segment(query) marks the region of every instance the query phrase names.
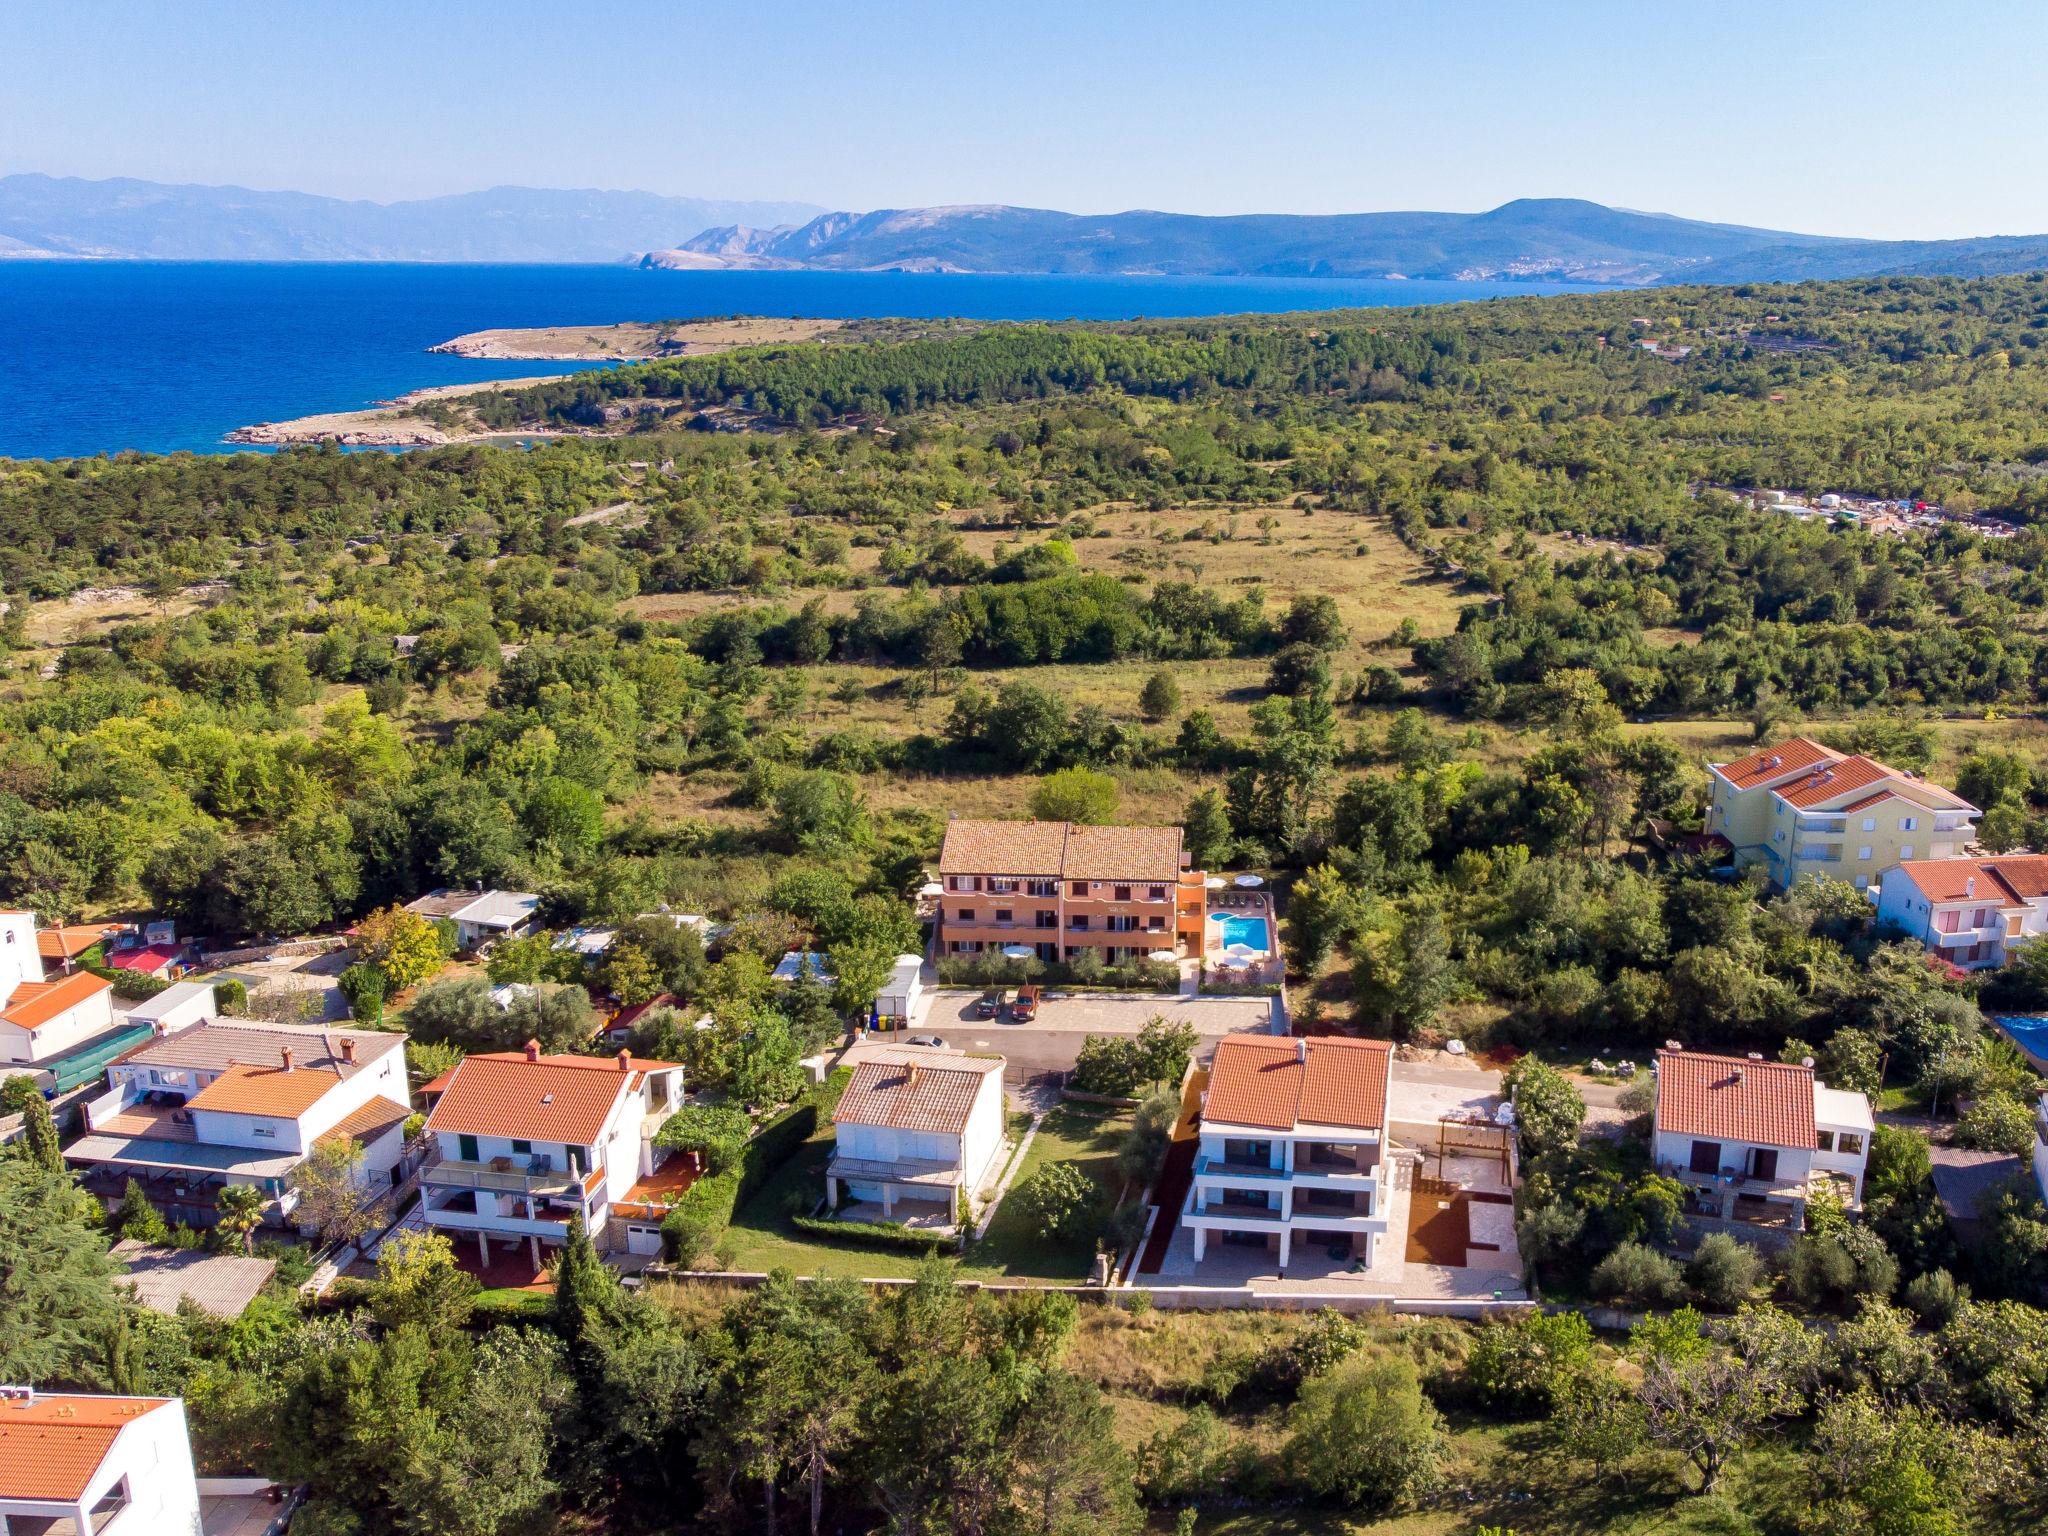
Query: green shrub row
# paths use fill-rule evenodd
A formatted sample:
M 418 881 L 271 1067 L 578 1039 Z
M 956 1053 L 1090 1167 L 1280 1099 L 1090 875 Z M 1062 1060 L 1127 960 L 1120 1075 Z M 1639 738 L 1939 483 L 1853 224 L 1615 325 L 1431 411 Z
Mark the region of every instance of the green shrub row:
M 882 1223 L 838 1220 L 808 1215 L 791 1215 L 790 1223 L 797 1231 L 823 1240 L 852 1246 L 901 1249 L 923 1254 L 958 1249 L 957 1236 Z
M 763 1126 L 750 1140 L 738 1166 L 697 1179 L 679 1198 L 663 1222 L 664 1252 L 674 1261 L 695 1262 L 708 1255 L 728 1226 L 739 1205 L 754 1194 L 806 1143 L 835 1105 L 849 1075 L 843 1068 L 803 1099 Z

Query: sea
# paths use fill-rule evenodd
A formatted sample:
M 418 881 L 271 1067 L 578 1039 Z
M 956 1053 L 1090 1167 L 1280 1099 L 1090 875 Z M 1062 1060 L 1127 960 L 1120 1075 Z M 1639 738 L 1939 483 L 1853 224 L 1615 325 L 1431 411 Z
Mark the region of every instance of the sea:
M 433 344 L 479 329 L 755 314 L 788 317 L 956 317 L 991 320 L 1103 320 L 1424 304 L 1575 291 L 1574 284 L 1360 279 L 657 271 L 628 266 L 14 261 L 0 262 L 0 458 L 58 458 L 120 453 L 229 452 L 222 437 L 237 426 L 357 408 L 426 386 L 565 372 L 574 364 L 469 360 L 425 351 Z

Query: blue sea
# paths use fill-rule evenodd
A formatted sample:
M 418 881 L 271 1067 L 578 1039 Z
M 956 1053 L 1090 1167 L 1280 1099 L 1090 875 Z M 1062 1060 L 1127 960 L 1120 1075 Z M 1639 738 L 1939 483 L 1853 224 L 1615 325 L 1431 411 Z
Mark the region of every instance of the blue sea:
M 886 273 L 664 272 L 617 266 L 16 262 L 0 263 L 0 457 L 66 457 L 134 450 L 222 452 L 222 435 L 241 425 L 355 408 L 424 386 L 564 372 L 571 364 L 479 361 L 425 353 L 428 346 L 477 329 L 749 314 L 847 318 L 886 316 L 1098 320 L 1416 304 L 1571 291 L 1575 285 L 1331 279 L 973 276 Z

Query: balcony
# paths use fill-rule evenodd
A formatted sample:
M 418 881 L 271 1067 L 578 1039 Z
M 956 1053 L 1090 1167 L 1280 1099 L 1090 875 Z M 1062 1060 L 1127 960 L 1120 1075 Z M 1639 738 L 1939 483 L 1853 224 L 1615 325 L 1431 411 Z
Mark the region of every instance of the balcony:
M 442 1158 L 428 1164 L 421 1172 L 422 1183 L 428 1187 L 501 1193 L 540 1198 L 566 1197 L 579 1202 L 586 1190 L 602 1186 L 602 1171 L 596 1168 L 581 1176 L 566 1170 L 519 1169 L 504 1158 L 488 1163 Z
M 1939 947 L 1959 947 L 1982 941 L 2000 940 L 2007 936 L 2003 925 L 1995 924 L 1947 931 L 1936 931 L 1932 936 L 1933 942 Z
M 1268 1164 L 1198 1155 L 1194 1166 L 1194 1178 L 1199 1181 L 1206 1180 L 1223 1185 L 1240 1184 L 1262 1187 L 1288 1182 L 1291 1177 L 1287 1170 L 1272 1167 Z
M 1229 1204 L 1218 1201 L 1200 1207 L 1191 1194 L 1183 1219 L 1194 1224 L 1217 1228 L 1279 1232 L 1285 1230 L 1290 1223 L 1277 1211 L 1270 1208 Z

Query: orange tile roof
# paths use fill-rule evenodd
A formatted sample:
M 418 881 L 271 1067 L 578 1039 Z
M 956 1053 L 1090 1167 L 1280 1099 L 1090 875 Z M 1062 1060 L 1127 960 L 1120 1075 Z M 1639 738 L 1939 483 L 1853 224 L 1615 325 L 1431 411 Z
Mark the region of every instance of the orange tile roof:
M 1229 1035 L 1218 1044 L 1202 1114 L 1205 1122 L 1288 1130 L 1303 1124 L 1379 1129 L 1385 1125 L 1392 1042 L 1334 1037 L 1284 1039 L 1267 1036 Z
M 408 1108 L 380 1095 L 374 1098 L 347 1115 L 326 1133 L 327 1138 L 345 1137 L 366 1142 L 374 1141 L 405 1121 L 411 1112 Z
M 573 1146 L 593 1146 L 623 1095 L 641 1079 L 639 1072 L 647 1066 L 666 1067 L 668 1063 L 640 1063 L 631 1071 L 620 1071 L 614 1058 L 544 1056 L 530 1062 L 521 1052 L 472 1055 L 459 1063 L 426 1124 L 429 1131 L 527 1140 Z
M 29 1401 L 0 1403 L 0 1498 L 27 1501 L 72 1502 L 83 1496 L 125 1425 L 169 1404 L 172 1399 L 50 1394 L 38 1394 Z
M 875 1126 L 956 1135 L 963 1131 L 988 1075 L 1001 1073 L 1004 1063 L 1000 1058 L 982 1058 L 934 1052 L 928 1061 L 918 1053 L 905 1051 L 884 1057 L 870 1057 L 857 1063 L 833 1113 L 833 1123 Z
M 1763 749 L 1737 760 L 1717 766 L 1717 771 L 1738 789 L 1750 789 L 1810 766 L 1839 759 L 1842 755 L 1809 738 L 1796 737 L 1775 746 Z
M 1807 775 L 1775 790 L 1790 806 L 1806 808 L 1895 776 L 1893 770 L 1868 758 L 1857 756 L 1838 759 L 1831 763 L 1818 765 Z
M 39 953 L 46 960 L 62 961 L 72 959 L 89 949 L 109 933 L 120 930 L 124 925 L 116 923 L 66 925 L 38 930 L 36 935 Z
M 1663 1132 L 1776 1147 L 1812 1149 L 1815 1145 L 1815 1083 L 1813 1069 L 1797 1065 L 1680 1051 L 1659 1051 L 1655 1128 Z
M 2016 905 L 2048 895 L 2048 855 L 2033 854 L 1977 859 L 1905 860 L 1899 867 L 1929 902 L 1942 903 L 1976 900 Z
M 941 874 L 962 873 L 1026 876 L 1058 876 L 1062 871 L 1067 831 L 1065 822 L 1022 821 L 1014 822 L 960 818 L 947 822 L 939 863 Z
M 292 1068 L 239 1064 L 229 1067 L 188 1101 L 188 1108 L 218 1112 L 296 1119 L 345 1080 L 338 1075 L 321 1069 L 296 1065 Z
M 1174 882 L 1179 877 L 1182 834 L 1180 827 L 1092 826 L 1046 821 L 1002 821 L 961 818 L 948 822 L 939 862 L 941 874 L 987 874 L 1007 876 L 1055 876 L 1075 879 Z
M 52 982 L 27 982 L 18 984 L 0 1015 L 0 1020 L 31 1031 L 55 1020 L 72 1009 L 111 989 L 111 982 L 90 973 L 81 973 Z

